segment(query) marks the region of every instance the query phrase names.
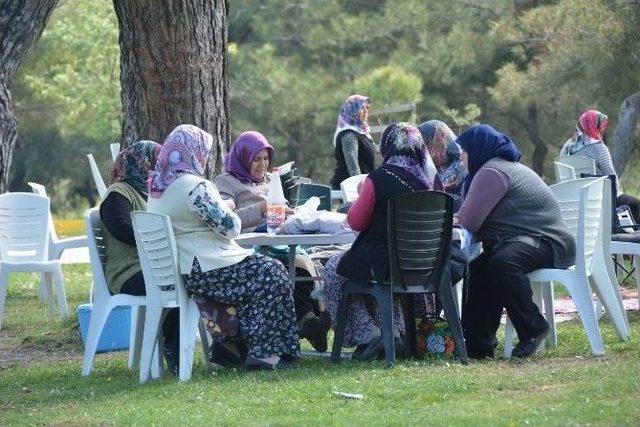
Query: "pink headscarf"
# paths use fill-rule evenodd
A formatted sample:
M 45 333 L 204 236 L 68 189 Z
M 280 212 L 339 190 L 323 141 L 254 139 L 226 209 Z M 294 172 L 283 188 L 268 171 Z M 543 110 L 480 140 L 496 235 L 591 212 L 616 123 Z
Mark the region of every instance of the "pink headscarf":
M 170 184 L 181 176 L 187 174 L 199 176 L 204 176 L 206 162 L 213 143 L 212 135 L 194 125 L 184 124 L 177 127 L 166 137 L 158 158 L 155 169 L 149 176 L 149 196 L 156 198 L 161 196 L 164 191 Z

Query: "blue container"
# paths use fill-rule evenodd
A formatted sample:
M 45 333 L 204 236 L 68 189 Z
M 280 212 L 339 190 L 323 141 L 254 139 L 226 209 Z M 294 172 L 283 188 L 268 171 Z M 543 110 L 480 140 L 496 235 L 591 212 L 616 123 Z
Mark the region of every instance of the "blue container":
M 118 306 L 113 308 L 106 322 L 97 346 L 96 353 L 121 350 L 125 350 L 129 348 L 131 313 L 130 306 Z M 77 309 L 77 314 L 80 333 L 83 343 L 86 344 L 86 342 L 91 314 L 92 304 L 82 304 Z

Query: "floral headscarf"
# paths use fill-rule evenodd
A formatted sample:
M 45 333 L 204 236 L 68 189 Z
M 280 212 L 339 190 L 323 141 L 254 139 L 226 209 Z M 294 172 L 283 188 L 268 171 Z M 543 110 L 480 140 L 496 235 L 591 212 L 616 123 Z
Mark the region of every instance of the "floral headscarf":
M 456 192 L 460 185 L 464 180 L 468 172 L 460 160 L 461 148 L 456 142 L 456 136 L 453 132 L 444 122 L 437 120 L 431 120 L 423 123 L 418 127 L 422 135 L 437 170 L 437 175 L 446 192 Z
M 183 175 L 188 174 L 199 176 L 204 176 L 206 162 L 213 143 L 213 136 L 194 125 L 184 124 L 178 126 L 167 136 L 161 149 L 155 169 L 149 176 L 149 189 L 150 197 L 158 198 L 171 183 Z
M 271 162 L 274 150 L 265 137 L 261 133 L 254 131 L 249 131 L 243 133 L 237 138 L 228 154 L 225 158 L 224 165 L 225 171 L 236 177 L 239 181 L 245 183 L 256 182 L 260 182 L 265 178 L 257 179 L 251 175 L 251 163 L 255 157 L 265 148 L 268 152 L 269 160 Z
M 155 167 L 158 156 L 162 146 L 151 140 L 140 140 L 127 147 L 118 154 L 114 162 L 110 183 L 125 182 L 134 188 L 142 194 L 147 195 L 148 188 L 147 181 L 150 171 Z
M 428 152 L 421 134 L 419 130 L 411 124 L 404 122 L 397 122 L 386 127 L 381 138 L 381 153 L 384 157 L 383 166 L 388 165 L 392 165 L 401 168 L 421 182 L 429 189 L 433 187 L 433 178 L 429 176 L 428 165 L 432 161 Z
M 608 117 L 604 114 L 596 110 L 588 110 L 581 115 L 576 127 L 576 132 L 573 138 L 566 143 L 561 152 L 562 155 L 572 155 L 582 148 L 587 145 L 603 142 L 603 133 L 605 132 L 608 125 Z
M 338 119 L 333 141 L 333 145 L 336 146 L 336 139 L 339 133 L 345 130 L 349 129 L 369 137 L 370 129 L 368 123 L 360 120 L 358 114 L 361 109 L 370 104 L 370 98 L 360 95 L 352 95 L 347 98 L 342 107 Z

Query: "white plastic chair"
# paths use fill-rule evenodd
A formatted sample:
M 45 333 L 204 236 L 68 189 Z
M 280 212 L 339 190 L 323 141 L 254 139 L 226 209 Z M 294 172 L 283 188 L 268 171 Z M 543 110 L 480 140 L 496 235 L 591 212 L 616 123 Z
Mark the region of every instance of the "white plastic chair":
M 87 154 L 88 159 L 90 168 L 94 182 L 96 186 L 98 193 L 101 198 L 105 198 L 104 197 L 107 191 L 107 188 L 101 174 L 95 161 L 92 154 Z
M 583 173 L 592 175 L 596 174 L 596 170 L 595 161 L 591 158 L 583 156 L 577 155 L 560 155 L 553 160 L 556 162 L 573 167 L 575 172 L 576 178 L 581 178 Z
M 49 241 L 48 252 L 49 260 L 59 260 L 66 249 L 87 247 L 87 240 L 86 235 L 62 239 L 58 238 L 51 213 L 49 213 Z M 28 184 L 32 189 L 33 193 L 43 197 L 48 197 L 45 187 L 40 184 L 32 182 L 28 182 Z M 44 277 L 40 283 L 40 295 L 41 299 L 43 301 L 46 293 Z
M 110 146 L 110 150 L 112 158 L 112 162 L 113 160 L 115 163 L 116 158 L 120 151 L 120 143 L 111 143 Z
M 567 165 L 567 164 L 556 161 L 554 162 L 554 166 L 556 177 L 556 183 L 558 183 L 570 180 L 576 179 L 576 174 L 575 169 L 571 166 Z
M 598 296 L 614 321 L 614 326 L 624 324 L 619 308 L 617 299 L 613 292 L 609 276 L 606 270 L 595 271 L 594 255 L 598 250 L 597 245 L 602 246 L 603 230 L 603 204 L 605 177 L 575 180 L 557 184 L 551 187 L 559 203 L 563 219 L 569 229 L 576 238 L 576 264 L 568 269 L 541 269 L 531 272 L 528 276 L 533 286 L 539 283 L 543 290 L 534 290 L 535 299 L 550 325 L 551 331 L 547 339 L 553 346 L 557 346 L 557 340 L 553 306 L 553 288 L 552 281 L 560 282 L 566 287 L 575 303 L 594 355 L 604 355 L 604 348 L 595 312 L 592 304 L 589 278 Z M 506 327 L 504 356 L 507 358 L 511 356 L 514 328 L 508 319 Z
M 343 203 L 353 202 L 357 199 L 358 195 L 358 186 L 367 176 L 367 174 L 360 174 L 349 177 L 341 182 L 340 186 L 342 193 L 342 198 Z
M 131 215 L 137 247 L 144 277 L 147 295 L 147 303 L 140 369 L 140 383 L 148 381 L 153 352 L 159 352 L 160 326 L 169 309 L 179 308 L 180 326 L 179 379 L 182 381 L 191 379 L 195 342 L 200 313 L 195 301 L 187 296 L 178 267 L 176 245 L 170 218 L 162 214 L 134 210 Z M 207 341 L 206 336 L 202 336 L 203 343 Z M 207 354 L 205 351 L 205 364 Z
M 104 264 L 106 255 L 103 240 L 103 233 L 98 208 L 91 208 L 86 211 L 85 216 L 86 231 L 93 278 L 92 303 L 93 303 L 85 347 L 82 369 L 82 376 L 89 375 L 99 340 L 106 322 L 112 309 L 118 306 L 129 306 L 139 308 L 134 313 L 132 309 L 131 326 L 131 332 L 129 352 L 129 367 L 131 368 L 139 363 L 142 340 L 142 325 L 147 296 L 136 296 L 125 294 L 119 294 L 111 295 L 107 285 L 104 269 Z
M 49 226 L 49 199 L 32 193 L 5 193 L 0 196 L 0 326 L 1 328 L 8 284 L 8 280 L 10 272 L 40 272 L 45 285 L 45 300 L 48 306 L 48 313 L 51 317 L 55 310 L 52 292 L 55 283 L 58 310 L 63 317 L 67 317 L 68 311 L 63 278 L 59 260 L 50 260 L 48 254 Z

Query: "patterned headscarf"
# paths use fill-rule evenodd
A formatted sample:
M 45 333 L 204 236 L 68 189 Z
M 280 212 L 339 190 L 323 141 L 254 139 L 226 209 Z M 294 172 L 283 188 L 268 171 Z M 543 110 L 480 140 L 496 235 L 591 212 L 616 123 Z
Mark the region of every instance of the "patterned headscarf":
M 601 143 L 603 142 L 603 133 L 605 132 L 608 125 L 608 117 L 604 114 L 596 110 L 588 110 L 581 115 L 576 127 L 576 132 L 573 138 L 568 141 L 563 148 L 561 154 L 566 155 L 572 155 L 585 146 L 590 144 Z
M 456 191 L 464 180 L 468 173 L 465 167 L 460 160 L 461 148 L 456 142 L 456 136 L 453 132 L 444 122 L 437 120 L 430 120 L 421 124 L 419 128 L 431 156 L 437 169 L 437 175 L 445 190 L 446 191 Z
M 514 162 L 520 160 L 521 154 L 514 142 L 509 137 L 490 126 L 485 124 L 473 125 L 457 137 L 457 143 L 464 149 L 468 156 L 468 168 L 469 174 L 468 178 L 465 182 L 464 194 L 466 194 L 474 176 L 483 165 L 488 161 L 497 157 Z
M 336 130 L 334 135 L 333 144 L 335 146 L 337 137 L 340 132 L 349 129 L 369 137 L 370 139 L 370 129 L 368 123 L 361 121 L 358 115 L 361 109 L 370 104 L 370 98 L 360 95 L 352 95 L 347 98 L 342 107 L 338 118 Z
M 274 150 L 267 140 L 261 133 L 254 131 L 249 131 L 243 133 L 237 138 L 228 154 L 225 158 L 224 165 L 225 171 L 236 177 L 239 181 L 244 183 L 257 182 L 261 182 L 265 178 L 257 179 L 251 175 L 251 164 L 254 158 L 264 149 L 268 150 L 269 161 L 271 162 Z
M 114 162 L 110 183 L 123 182 L 127 183 L 141 193 L 147 195 L 148 188 L 147 181 L 150 171 L 155 167 L 158 156 L 162 146 L 151 140 L 140 140 L 127 147 L 123 150 L 119 152 Z
M 397 122 L 386 127 L 381 138 L 381 154 L 384 156 L 383 165 L 392 165 L 400 168 L 412 175 L 421 182 L 428 188 L 433 188 L 433 179 L 428 171 L 428 165 L 432 161 L 426 147 L 423 139 L 419 130 L 411 124 L 404 122 Z
M 158 198 L 171 183 L 183 175 L 188 174 L 199 176 L 204 176 L 206 162 L 213 143 L 213 136 L 194 125 L 184 124 L 178 126 L 167 136 L 161 149 L 155 169 L 149 176 L 149 189 L 150 197 Z

